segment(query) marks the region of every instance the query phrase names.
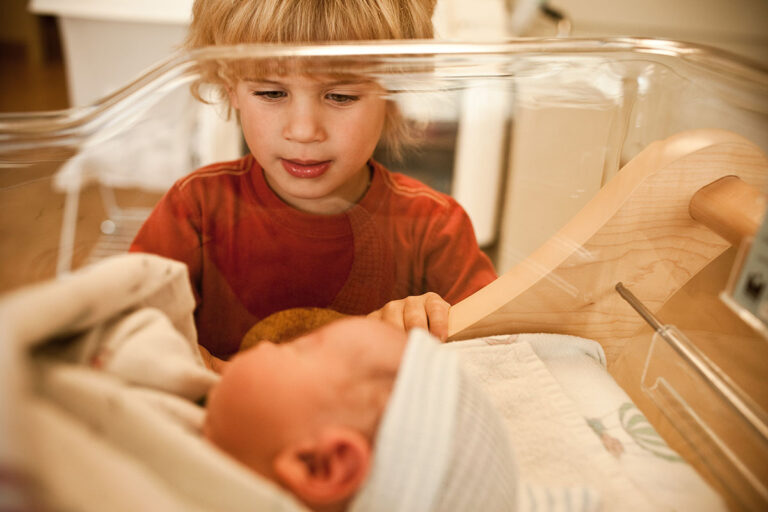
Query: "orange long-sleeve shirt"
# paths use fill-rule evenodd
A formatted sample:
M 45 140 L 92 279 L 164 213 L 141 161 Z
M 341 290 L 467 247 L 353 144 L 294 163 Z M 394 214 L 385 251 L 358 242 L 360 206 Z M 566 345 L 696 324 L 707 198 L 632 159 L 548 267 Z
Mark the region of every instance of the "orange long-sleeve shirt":
M 326 216 L 304 213 L 287 205 L 268 187 L 259 164 L 249 155 L 241 159 L 203 167 L 175 183 L 157 205 L 134 240 L 130 250 L 160 254 L 186 263 L 197 302 L 195 315 L 199 342 L 217 357 L 226 357 L 236 351 L 244 334 L 256 322 L 274 312 L 294 307 L 327 307 L 346 314 L 368 314 L 392 300 L 433 291 L 453 305 L 497 277 L 490 261 L 479 248 L 468 216 L 455 200 L 409 177 L 391 172 L 372 160 L 372 182 L 362 200 L 342 214 Z

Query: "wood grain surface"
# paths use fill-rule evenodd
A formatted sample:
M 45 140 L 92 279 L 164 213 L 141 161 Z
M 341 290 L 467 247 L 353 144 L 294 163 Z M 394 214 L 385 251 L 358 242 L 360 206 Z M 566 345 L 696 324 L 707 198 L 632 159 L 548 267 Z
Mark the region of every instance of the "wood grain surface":
M 449 331 L 452 340 L 502 333 L 533 332 L 567 333 L 597 340 L 603 345 L 610 365 L 622 351 L 621 340 L 633 335 L 644 322 L 615 291 L 615 285 L 621 281 L 652 311 L 657 311 L 694 276 L 730 246 L 728 242 L 689 216 L 689 201 L 699 189 L 725 176 L 733 175 L 759 190 L 764 190 L 768 176 L 768 161 L 759 148 L 741 136 L 725 131 L 698 130 L 682 133 L 652 144 L 633 159 L 562 229 L 525 260 L 481 290 L 451 308 Z

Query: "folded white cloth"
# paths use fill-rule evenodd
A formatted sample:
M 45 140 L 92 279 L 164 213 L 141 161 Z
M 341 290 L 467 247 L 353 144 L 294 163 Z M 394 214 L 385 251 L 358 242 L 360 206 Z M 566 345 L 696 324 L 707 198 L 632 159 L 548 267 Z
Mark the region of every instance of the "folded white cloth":
M 547 486 L 582 486 L 599 492 L 604 510 L 645 511 L 659 510 L 657 505 L 649 501 L 648 496 L 628 478 L 617 463 L 603 447 L 598 437 L 592 432 L 572 401 L 565 395 L 540 358 L 536 356 L 530 344 L 521 339 L 511 342 L 515 337 L 491 339 L 446 345 L 459 353 L 464 368 L 478 382 L 484 393 L 503 417 L 521 474 L 532 484 Z
M 202 397 L 217 378 L 215 373 L 205 368 L 197 346 L 196 335 L 192 313 L 195 305 L 185 265 L 175 261 L 148 254 L 127 254 L 105 260 L 66 277 L 23 289 L 5 298 L 0 309 L 0 317 L 9 327 L 8 335 L 13 337 L 16 346 L 31 347 L 58 338 L 70 338 L 67 343 L 61 343 L 62 354 L 74 362 L 90 365 L 121 377 L 127 382 L 167 391 L 193 400 Z
M 60 279 L 28 287 L 1 298 L 0 312 L 0 363 L 10 371 L 0 373 L 0 467 L 14 475 L 34 475 L 34 488 L 41 492 L 26 504 L 21 496 L 17 500 L 25 509 L 42 500 L 51 509 L 86 511 L 121 510 L 235 511 L 268 510 L 295 512 L 306 510 L 295 498 L 257 475 L 208 443 L 199 433 L 205 411 L 190 400 L 202 397 L 219 376 L 205 368 L 197 348 L 193 317 L 194 301 L 184 264 L 148 254 L 129 254 L 110 258 Z M 22 489 L 10 491 L 20 496 L 25 493 Z
M 107 321 L 89 330 L 77 347 L 79 352 L 78 362 L 92 366 L 119 377 L 128 383 L 160 390 L 192 400 L 200 399 L 219 378 L 202 364 L 196 341 L 182 336 L 159 309 L 151 308 L 142 308 Z
M 84 332 L 104 322 L 112 320 L 118 315 L 145 307 L 154 307 L 161 311 L 180 334 L 189 340 L 196 341 L 196 334 L 192 312 L 195 306 L 186 266 L 176 261 L 148 254 L 126 254 L 107 259 L 60 278 L 26 287 L 3 297 L 0 313 L 6 327 L 6 335 L 13 337 L 18 345 L 28 347 L 47 341 L 54 335 L 61 337 Z

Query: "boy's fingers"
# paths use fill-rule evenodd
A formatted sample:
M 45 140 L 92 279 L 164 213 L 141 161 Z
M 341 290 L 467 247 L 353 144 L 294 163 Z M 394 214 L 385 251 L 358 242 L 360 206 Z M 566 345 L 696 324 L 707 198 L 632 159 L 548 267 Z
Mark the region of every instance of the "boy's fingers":
M 447 340 L 448 322 L 448 317 L 450 305 L 436 293 L 430 292 L 419 296 L 410 296 L 404 299 L 391 301 L 381 308 L 369 314 L 368 318 L 375 318 L 392 324 L 406 331 L 416 327 L 426 329 L 433 335 L 443 341 Z
M 428 327 L 428 320 L 425 305 L 426 296 L 411 296 L 404 299 L 403 320 L 404 326 L 407 331 L 413 328 L 422 328 L 426 330 Z
M 428 318 L 430 332 L 436 337 L 442 341 L 446 341 L 448 330 L 448 320 L 450 305 L 437 294 L 430 293 L 426 299 L 424 309 Z
M 403 315 L 404 301 L 399 300 L 397 301 L 391 301 L 375 313 L 379 314 L 375 317 L 381 320 L 392 324 L 402 329 L 405 329 Z

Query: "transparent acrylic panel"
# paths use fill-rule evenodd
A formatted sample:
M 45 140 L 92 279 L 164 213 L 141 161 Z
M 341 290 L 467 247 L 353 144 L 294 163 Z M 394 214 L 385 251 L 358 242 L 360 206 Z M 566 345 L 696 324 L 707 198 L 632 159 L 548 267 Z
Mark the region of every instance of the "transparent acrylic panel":
M 763 72 L 710 50 L 659 40 L 546 40 L 496 44 L 393 44 L 218 48 L 178 55 L 92 107 L 31 115 L 5 115 L 0 118 L 0 144 L 6 200 L 3 257 L 21 257 L 25 268 L 9 270 L 2 280 L 2 290 L 85 263 L 100 240 L 119 230 L 104 220 L 121 226 L 121 215 L 142 215 L 143 210 L 125 212 L 110 196 L 128 194 L 124 204 L 145 208 L 175 180 L 201 165 L 237 156 L 246 150 L 234 122 L 223 121 L 223 106 L 205 106 L 193 99 L 188 91 L 198 72 L 197 62 L 292 59 L 308 73 L 334 73 L 343 68 L 378 80 L 409 122 L 419 128 L 420 143 L 399 162 L 380 150 L 375 155 L 393 170 L 413 175 L 438 190 L 455 196 L 471 216 L 480 245 L 489 251 L 501 273 L 524 258 L 576 213 L 617 170 L 651 142 L 690 128 L 722 128 L 741 133 L 761 147 L 768 148 L 768 102 Z M 28 207 L 24 192 L 51 194 L 30 226 L 21 227 L 12 211 Z M 10 243 L 24 232 L 42 244 Z M 74 207 L 73 191 L 86 192 L 82 205 Z M 115 189 L 90 202 L 98 187 Z M 77 211 L 82 229 L 74 229 L 71 211 Z M 64 213 L 65 223 L 52 218 Z
M 690 445 L 692 449 L 728 491 L 731 500 L 747 510 L 765 509 L 768 504 L 768 418 L 759 406 L 711 360 L 675 327 L 666 327 L 654 335 L 643 372 L 642 386 Z

